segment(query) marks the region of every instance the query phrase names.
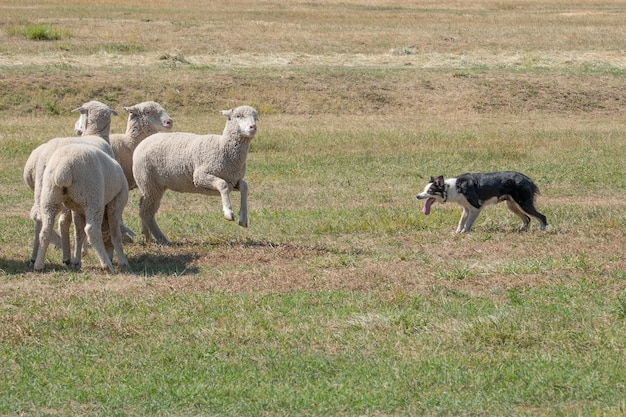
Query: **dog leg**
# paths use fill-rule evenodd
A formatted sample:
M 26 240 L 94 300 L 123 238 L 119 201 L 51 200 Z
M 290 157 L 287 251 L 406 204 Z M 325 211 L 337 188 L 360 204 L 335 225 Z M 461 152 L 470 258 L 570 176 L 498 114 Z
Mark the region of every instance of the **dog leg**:
M 547 224 L 547 220 L 545 216 L 536 210 L 532 201 L 525 201 L 518 203 L 522 210 L 526 213 L 538 219 L 540 223 L 540 227 L 542 231 L 546 229 Z
M 465 233 L 470 231 L 473 224 L 475 220 L 476 220 L 480 213 L 480 209 L 477 209 L 473 207 L 468 210 L 468 213 L 467 217 L 462 233 Z
M 468 209 L 464 207 L 462 213 L 461 217 L 456 230 L 456 233 L 462 233 L 469 213 Z
M 523 224 L 520 229 L 520 231 L 526 231 L 528 228 L 530 222 L 530 218 L 521 208 L 517 203 L 512 200 L 507 199 L 505 204 L 507 208 L 515 214 L 522 219 Z

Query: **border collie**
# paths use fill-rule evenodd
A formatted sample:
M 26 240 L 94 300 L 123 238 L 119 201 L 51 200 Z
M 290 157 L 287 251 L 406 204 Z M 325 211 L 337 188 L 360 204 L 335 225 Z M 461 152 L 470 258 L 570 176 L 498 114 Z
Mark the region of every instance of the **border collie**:
M 438 202 L 442 204 L 448 201 L 457 203 L 464 209 L 456 231 L 458 233 L 468 233 L 484 206 L 506 201 L 506 207 L 523 220 L 521 230 L 526 231 L 531 220 L 529 215 L 539 219 L 541 230 L 545 230 L 547 223 L 546 217 L 534 208 L 534 196 L 539 193 L 539 189 L 531 179 L 519 172 L 505 171 L 502 172 L 480 173 L 467 173 L 454 178 L 431 177 L 423 192 L 417 195 L 417 199 L 425 199 L 424 214 L 428 215 L 433 202 Z

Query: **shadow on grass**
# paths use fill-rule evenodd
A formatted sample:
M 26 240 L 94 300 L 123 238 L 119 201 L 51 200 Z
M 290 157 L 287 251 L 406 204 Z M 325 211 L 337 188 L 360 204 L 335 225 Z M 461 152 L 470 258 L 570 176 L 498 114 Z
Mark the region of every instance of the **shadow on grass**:
M 260 240 L 247 239 L 243 240 L 222 241 L 216 244 L 211 244 L 212 247 L 218 247 L 223 246 L 235 248 L 250 249 L 250 250 L 257 249 L 292 251 L 302 251 L 320 253 L 324 253 L 336 255 L 365 255 L 371 253 L 367 251 L 359 248 L 352 248 L 348 251 L 323 245 L 314 245 L 298 244 L 287 242 L 274 242 L 266 240 Z
M 145 253 L 133 258 L 129 259 L 130 265 L 130 271 L 124 271 L 130 273 L 137 275 L 151 276 L 164 274 L 178 276 L 195 274 L 199 273 L 199 267 L 192 266 L 193 262 L 199 258 L 200 254 L 190 250 L 186 250 L 183 244 L 174 244 L 170 246 L 155 246 L 153 252 Z
M 278 256 L 287 259 L 325 254 L 340 255 L 363 255 L 367 252 L 360 249 L 353 249 L 347 251 L 322 245 L 303 245 L 286 242 L 276 242 L 267 240 L 233 239 L 198 242 L 188 240 L 176 242 L 168 246 L 139 244 L 140 249 L 136 255 L 129 257 L 130 268 L 122 270 L 114 263 L 115 269 L 122 273 L 140 276 L 150 276 L 163 275 L 178 276 L 199 274 L 202 270 L 195 263 L 206 256 L 207 252 L 224 250 L 228 251 L 244 251 L 238 255 L 240 261 L 246 262 L 251 260 L 246 253 L 252 257 L 256 254 L 263 253 L 274 253 Z M 88 255 L 83 257 L 82 267 L 80 271 L 75 271 L 60 262 L 46 262 L 43 273 L 50 272 L 78 272 L 87 273 L 97 271 L 102 272 L 95 257 Z M 27 259 L 23 260 L 7 259 L 0 257 L 0 274 L 9 275 L 17 275 L 34 272 L 32 268 L 28 263 Z
M 29 264 L 28 260 L 23 260 L 17 261 L 13 259 L 5 259 L 0 256 L 0 274 L 13 275 L 31 272 L 33 272 L 33 268 Z M 52 265 L 49 267 L 58 269 L 64 267 L 63 263 L 56 265 Z

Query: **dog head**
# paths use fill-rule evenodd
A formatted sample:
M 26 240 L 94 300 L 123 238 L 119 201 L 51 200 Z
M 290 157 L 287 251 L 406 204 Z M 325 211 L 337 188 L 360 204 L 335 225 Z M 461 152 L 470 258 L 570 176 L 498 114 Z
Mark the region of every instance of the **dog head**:
M 433 177 L 431 175 L 430 181 L 424 189 L 424 191 L 416 196 L 417 199 L 426 199 L 425 205 L 423 209 L 424 214 L 428 215 L 430 212 L 431 205 L 436 201 L 440 203 L 445 203 L 447 199 L 447 188 L 443 176 Z

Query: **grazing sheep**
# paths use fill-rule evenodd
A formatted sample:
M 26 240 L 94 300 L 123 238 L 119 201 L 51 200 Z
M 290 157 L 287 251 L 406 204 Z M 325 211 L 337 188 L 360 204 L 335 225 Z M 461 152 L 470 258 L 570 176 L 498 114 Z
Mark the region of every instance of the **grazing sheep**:
M 43 173 L 50 157 L 54 151 L 63 146 L 74 143 L 85 143 L 96 147 L 113 157 L 113 150 L 109 143 L 110 116 L 117 113 L 102 103 L 95 101 L 90 101 L 73 111 L 79 111 L 84 119 L 83 129 L 85 135 L 81 137 L 64 137 L 52 139 L 33 150 L 25 165 L 23 176 L 25 182 L 34 192 L 34 203 L 31 212 L 31 217 L 35 223 L 35 234 L 33 242 L 33 249 L 31 255 L 30 266 L 34 264 L 36 255 L 38 251 L 39 237 L 42 225 L 39 213 L 39 203 Z M 69 230 L 71 219 L 69 212 L 65 209 L 60 217 L 60 226 L 63 236 L 63 229 Z M 63 252 L 63 262 L 70 263 L 69 240 L 65 242 L 60 242 Z M 60 240 L 54 233 L 52 239 L 55 244 Z
M 56 150 L 49 158 L 42 177 L 39 213 L 43 227 L 39 236 L 39 247 L 34 264 L 34 271 L 43 270 L 46 253 L 53 230 L 56 215 L 65 207 L 72 209 L 76 231 L 76 238 L 73 257 L 70 262 L 71 266 L 80 267 L 82 246 L 86 234 L 100 261 L 102 268 L 114 273 L 114 269 L 103 240 L 102 229 L 108 230 L 113 247 L 117 256 L 117 263 L 121 266 L 128 266 L 128 261 L 123 252 L 121 232 L 122 214 L 128 198 L 128 187 L 121 166 L 110 156 L 93 146 L 82 144 L 69 144 Z M 103 225 L 104 218 L 108 222 Z
M 136 183 L 142 195 L 140 201 L 140 216 L 142 223 L 142 232 L 148 242 L 153 235 L 158 243 L 170 244 L 156 223 L 155 216 L 164 193 L 168 189 L 179 192 L 198 193 L 209 195 L 221 195 L 224 217 L 231 221 L 235 220 L 229 193 L 234 189 L 239 190 L 241 195 L 240 219 L 239 224 L 244 227 L 248 227 L 247 206 L 248 185 L 243 179 L 246 169 L 246 160 L 250 143 L 256 133 L 258 116 L 256 110 L 248 106 L 241 106 L 234 109 L 221 111 L 227 121 L 222 135 L 201 135 L 179 132 L 154 134 L 138 145 L 133 156 L 133 170 Z

